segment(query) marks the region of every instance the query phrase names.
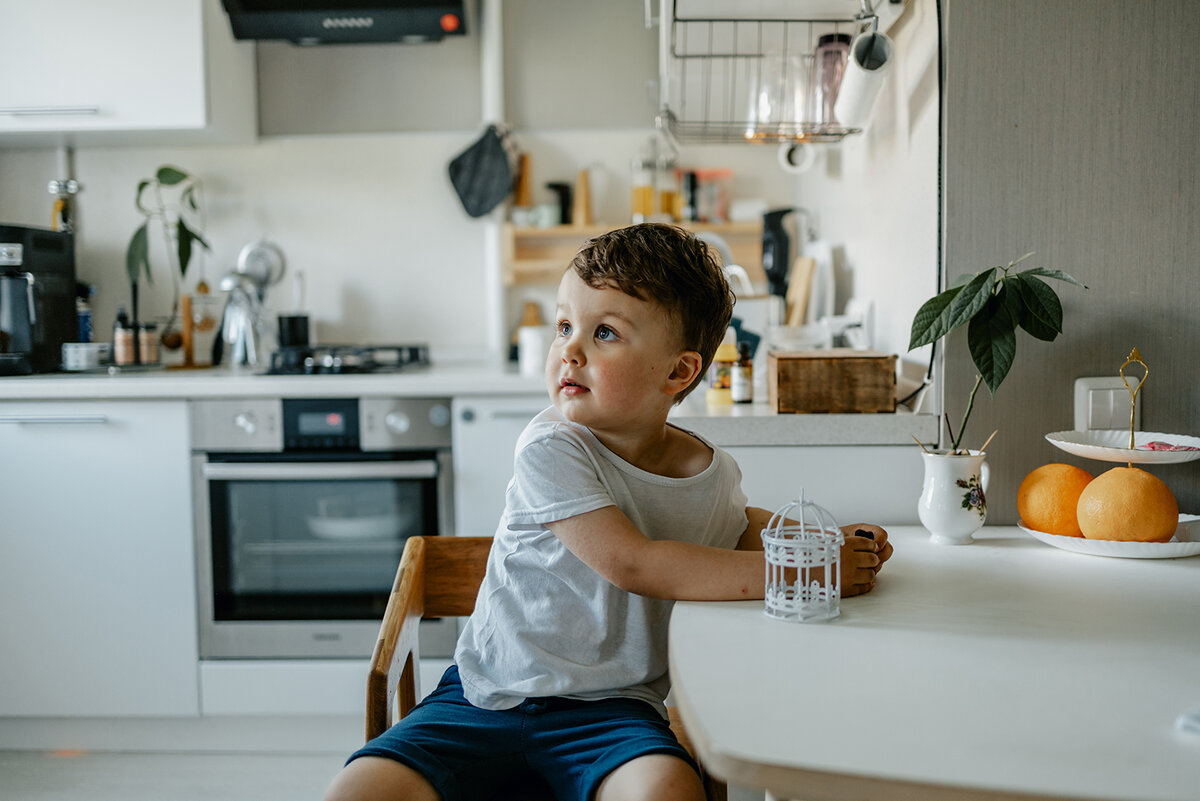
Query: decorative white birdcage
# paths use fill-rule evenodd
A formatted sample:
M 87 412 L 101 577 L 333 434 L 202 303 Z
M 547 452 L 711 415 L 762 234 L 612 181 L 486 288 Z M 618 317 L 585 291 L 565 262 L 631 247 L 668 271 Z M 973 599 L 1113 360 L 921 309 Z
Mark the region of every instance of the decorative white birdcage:
M 802 491 L 800 498 L 777 510 L 761 533 L 765 556 L 765 611 L 768 616 L 791 621 L 816 621 L 836 618 L 840 612 L 840 556 L 844 536 L 830 513 L 813 502 L 804 501 Z

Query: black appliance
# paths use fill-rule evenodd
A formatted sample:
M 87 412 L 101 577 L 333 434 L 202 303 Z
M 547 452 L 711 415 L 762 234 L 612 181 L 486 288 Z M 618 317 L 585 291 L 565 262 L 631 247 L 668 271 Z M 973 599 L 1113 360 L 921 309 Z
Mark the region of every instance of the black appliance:
M 346 345 L 299 345 L 282 347 L 273 353 L 267 373 L 275 375 L 300 374 L 330 374 L 389 373 L 405 371 L 428 366 L 429 362 L 428 346 L 423 343 L 402 345 L 350 346 Z
M 73 234 L 29 227 L 0 225 L 0 272 L 4 273 L 0 327 L 0 351 L 7 355 L 0 359 L 0 375 L 54 372 L 60 368 L 63 343 L 76 341 L 78 334 L 74 249 Z
M 795 210 L 793 207 L 768 211 L 763 217 L 762 266 L 768 280 L 768 286 L 770 294 L 782 297 L 786 297 L 788 278 L 790 267 L 790 246 L 791 236 L 785 228 L 784 218 Z
M 302 45 L 366 43 L 399 43 L 439 41 L 446 36 L 460 36 L 466 33 L 464 0 L 223 0 L 235 38 L 254 40 L 283 40 Z

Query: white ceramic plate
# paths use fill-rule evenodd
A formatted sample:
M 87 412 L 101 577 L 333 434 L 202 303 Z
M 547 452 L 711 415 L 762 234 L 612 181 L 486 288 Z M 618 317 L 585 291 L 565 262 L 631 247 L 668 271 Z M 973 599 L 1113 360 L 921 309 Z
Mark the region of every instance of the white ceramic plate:
M 1200 450 L 1168 451 L 1159 451 L 1143 449 L 1148 442 L 1165 442 L 1169 444 L 1200 448 L 1200 438 L 1184 435 L 1153 432 L 1134 432 L 1134 449 L 1128 449 L 1129 431 L 1104 430 L 1100 431 L 1063 431 L 1046 434 L 1045 438 L 1055 446 L 1067 452 L 1080 457 L 1115 462 L 1150 464 L 1182 463 L 1200 458 Z
M 1180 514 L 1180 525 L 1171 541 L 1160 543 L 1130 542 L 1089 539 L 1056 535 L 1036 531 L 1019 522 L 1018 527 L 1040 541 L 1063 550 L 1090 555 L 1126 558 L 1153 559 L 1186 557 L 1200 554 L 1200 541 L 1194 541 L 1200 534 L 1200 516 Z
M 378 515 L 339 518 L 333 517 L 309 516 L 307 520 L 311 532 L 319 538 L 340 540 L 361 539 L 381 539 L 395 537 L 400 531 L 404 521 L 399 513 Z

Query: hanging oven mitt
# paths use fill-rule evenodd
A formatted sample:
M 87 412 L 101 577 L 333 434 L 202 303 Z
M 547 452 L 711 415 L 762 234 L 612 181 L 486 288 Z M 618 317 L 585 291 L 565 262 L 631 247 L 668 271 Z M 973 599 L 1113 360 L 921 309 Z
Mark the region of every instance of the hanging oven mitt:
M 505 199 L 512 190 L 513 176 L 506 141 L 507 135 L 495 125 L 489 125 L 487 131 L 474 143 L 449 163 L 449 177 L 467 213 L 472 217 L 479 217 L 489 212 Z

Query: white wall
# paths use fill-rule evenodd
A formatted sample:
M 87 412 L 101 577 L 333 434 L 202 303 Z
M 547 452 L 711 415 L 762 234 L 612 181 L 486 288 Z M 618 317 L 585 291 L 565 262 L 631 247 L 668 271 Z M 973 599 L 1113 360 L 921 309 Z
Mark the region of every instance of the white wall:
M 174 163 L 203 178 L 208 210 L 206 234 L 214 250 L 203 262 L 209 284 L 233 267 L 241 246 L 264 235 L 283 247 L 291 271 L 304 270 L 317 340 L 328 343 L 427 341 L 438 351 L 481 355 L 487 349 L 491 317 L 500 312 L 510 326 L 523 300 L 549 298 L 549 288 L 521 287 L 507 292 L 507 310 L 489 310 L 484 281 L 485 239 L 483 224 L 466 216 L 446 176 L 447 163 L 481 133 L 473 129 L 430 132 L 265 137 L 250 146 L 151 148 L 78 148 L 75 175 L 84 187 L 78 198 L 78 275 L 101 288 L 94 313 L 99 338 L 105 339 L 119 304 L 129 300 L 123 257 L 128 239 L 141 220 L 134 207 L 136 184 L 163 163 Z M 932 0 L 909 0 L 913 5 L 892 29 L 899 57 L 868 132 L 848 139 L 798 178 L 778 169 L 774 147 L 735 145 L 687 146 L 679 156 L 683 166 L 730 167 L 734 172 L 732 197 L 764 199 L 771 207 L 799 205 L 814 211 L 817 232 L 836 246 L 842 278 L 837 310 L 852 292 L 879 300 L 877 347 L 903 354 L 913 311 L 934 290 L 936 249 L 936 30 Z M 534 202 L 550 202 L 546 181 L 574 181 L 580 168 L 592 165 L 595 215 L 604 222 L 622 223 L 628 214 L 629 162 L 653 131 L 649 119 L 645 128 L 612 128 L 516 130 L 517 143 L 532 155 Z M 59 177 L 54 150 L 7 150 L 0 139 L 0 221 L 47 227 L 52 216 L 46 181 Z M 160 240 L 151 239 L 156 285 L 142 288 L 142 318 L 164 317 L 170 311 L 170 281 Z M 287 311 L 293 304 L 291 282 L 286 281 L 267 298 L 270 309 Z M 188 285 L 200 274 L 193 266 Z

